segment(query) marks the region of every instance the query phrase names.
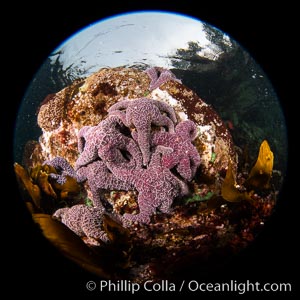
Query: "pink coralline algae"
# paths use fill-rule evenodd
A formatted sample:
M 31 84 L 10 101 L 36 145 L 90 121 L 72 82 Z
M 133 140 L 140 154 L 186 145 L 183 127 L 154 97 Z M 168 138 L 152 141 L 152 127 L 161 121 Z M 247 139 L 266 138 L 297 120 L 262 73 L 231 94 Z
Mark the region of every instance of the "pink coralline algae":
M 176 124 L 176 116 L 174 110 L 170 106 L 165 103 L 161 101 L 145 98 L 139 98 L 134 100 L 128 100 L 128 99 L 118 102 L 110 107 L 108 111 L 110 115 L 118 116 L 127 127 L 131 127 L 133 125 L 135 128 L 134 136 L 137 141 L 142 153 L 143 159 L 143 164 L 146 166 L 148 163 L 151 155 L 150 148 L 151 129 L 151 125 L 167 127 L 168 132 L 174 133 L 174 124 Z M 168 115 L 162 114 L 164 113 Z
M 124 125 L 118 116 L 110 116 L 101 122 L 96 126 L 86 126 L 81 129 L 78 134 L 78 148 L 80 155 L 75 164 L 75 170 L 90 163 L 99 158 L 105 161 L 117 163 L 124 167 L 138 166 L 142 164 L 142 158 L 141 153 L 135 141 L 121 132 L 122 128 Z M 128 157 L 124 157 L 122 151 L 128 154 Z M 128 165 L 128 159 L 130 163 Z
M 135 215 L 131 214 L 124 214 L 123 218 L 134 222 L 149 223 L 151 215 L 155 214 L 157 207 L 161 212 L 170 213 L 172 203 L 175 197 L 187 195 L 189 191 L 188 187 L 185 183 L 172 174 L 170 170 L 161 165 L 161 155 L 172 152 L 172 149 L 161 146 L 158 146 L 152 155 L 151 160 L 147 169 L 142 169 L 124 170 L 113 167 L 113 171 L 118 178 L 126 182 L 131 183 L 138 192 L 138 197 L 139 213 Z
M 197 169 L 200 164 L 200 157 L 197 148 L 190 142 L 195 139 L 197 135 L 197 129 L 195 123 L 189 120 L 178 123 L 175 129 L 175 133 L 163 132 L 154 132 L 152 140 L 152 145 L 155 146 L 161 145 L 166 147 L 170 147 L 173 151 L 162 156 L 162 166 L 163 166 L 169 169 L 176 167 L 177 171 L 182 177 L 184 180 L 191 181 L 195 174 Z
M 153 68 L 148 68 L 145 72 L 150 78 L 151 80 L 149 89 L 151 91 L 159 87 L 166 82 L 172 80 L 174 80 L 180 83 L 182 82 L 178 79 L 176 77 L 171 71 L 160 67 L 151 67 Z
M 106 233 L 102 229 L 102 222 L 103 210 L 97 207 L 89 207 L 83 204 L 79 204 L 71 207 L 62 208 L 57 210 L 53 215 L 54 218 L 60 221 L 80 237 L 86 237 L 95 240 L 99 242 L 107 242 L 108 240 Z

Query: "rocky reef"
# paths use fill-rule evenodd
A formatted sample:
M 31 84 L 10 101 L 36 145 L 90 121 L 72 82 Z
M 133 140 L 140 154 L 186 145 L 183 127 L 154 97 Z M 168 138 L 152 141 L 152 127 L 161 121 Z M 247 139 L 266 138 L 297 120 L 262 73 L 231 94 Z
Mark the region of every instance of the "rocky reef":
M 146 72 L 128 68 L 113 68 L 111 69 L 103 69 L 84 80 L 79 81 L 57 93 L 46 97 L 41 103 L 38 115 L 38 123 L 43 132 L 38 143 L 33 150 L 31 144 L 30 155 L 24 158 L 25 166 L 28 168 L 52 159 L 58 156 L 66 158 L 69 163 L 74 166 L 79 154 L 78 147 L 78 131 L 85 126 L 96 126 L 107 117 L 109 109 L 116 103 L 125 98 L 134 99 L 146 97 L 150 99 L 160 101 L 169 105 L 174 109 L 178 122 L 189 119 L 196 124 L 198 135 L 194 142 L 201 155 L 201 161 L 200 168 L 205 175 L 214 178 L 227 169 L 229 159 L 234 167 L 237 163 L 237 156 L 230 132 L 215 110 L 196 95 L 197 94 L 176 80 L 167 80 L 154 90 L 150 90 L 150 84 L 152 80 Z M 35 153 L 31 159 L 27 159 L 33 152 Z M 60 107 L 53 110 L 53 106 Z
M 188 182 L 192 180 L 200 164 L 200 156 L 192 141 L 197 137 L 197 130 L 194 122 L 186 120 L 178 123 L 173 108 L 166 103 L 148 98 L 130 99 L 120 101 L 109 108 L 107 117 L 95 126 L 83 126 L 78 133 L 78 144 L 79 156 L 75 163 L 75 171 L 63 157 L 57 157 L 44 163 L 60 171 L 61 175 L 50 174 L 57 182 L 63 184 L 66 180 L 66 176 L 73 177 L 78 183 L 86 180 L 92 192 L 92 199 L 93 207 L 105 212 L 105 206 L 101 203 L 106 200 L 101 199 L 101 190 L 126 190 L 133 189 L 138 192 L 138 201 L 139 213 L 134 215 L 126 213 L 118 219 L 140 222 L 148 224 L 158 208 L 163 213 L 169 213 L 175 197 L 189 194 Z M 172 173 L 171 169 L 175 167 L 178 172 L 178 176 Z M 75 221 L 64 223 L 71 224 Z M 151 129 L 155 125 L 155 131 Z
M 251 242 L 274 208 L 279 185 L 271 181 L 275 178 L 280 182 L 280 176 L 273 173 L 273 154 L 267 141 L 262 142 L 256 164 L 250 169 L 243 161 L 243 151 L 234 144 L 229 130 L 216 111 L 182 83 L 170 70 L 154 67 L 143 71 L 127 68 L 105 68 L 85 79 L 77 81 L 59 92 L 49 95 L 40 104 L 37 121 L 42 131 L 39 141 L 29 141 L 24 151 L 23 167 L 16 163 L 15 169 L 26 203 L 36 221 L 43 229 L 45 216 L 50 227 L 56 227 L 55 222 L 61 222 L 59 237 L 54 242 L 59 248 L 64 231 L 71 231 L 85 243 L 79 246 L 94 249 L 88 269 L 97 274 L 108 273 L 107 277 L 122 276 L 138 281 L 155 278 L 164 278 L 177 273 L 176 266 L 180 269 L 183 253 L 188 257 L 198 251 L 206 262 L 220 258 L 224 249 L 233 255 Z M 113 251 L 108 264 L 94 263 L 98 257 L 106 257 L 106 251 Z M 166 267 L 175 256 L 177 263 L 171 271 L 167 266 L 163 272 L 159 265 L 161 260 Z M 68 233 L 70 248 L 75 239 Z M 56 234 L 44 230 L 45 236 Z M 75 259 L 76 263 L 81 260 L 80 255 Z

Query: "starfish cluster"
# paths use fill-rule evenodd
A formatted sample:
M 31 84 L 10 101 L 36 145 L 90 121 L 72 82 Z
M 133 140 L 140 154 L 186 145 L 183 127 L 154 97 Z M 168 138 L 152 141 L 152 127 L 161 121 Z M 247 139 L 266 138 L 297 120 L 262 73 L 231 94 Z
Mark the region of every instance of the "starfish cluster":
M 51 175 L 59 183 L 63 183 L 67 175 L 71 176 L 79 182 L 87 181 L 92 193 L 93 208 L 86 208 L 79 206 L 62 209 L 53 214 L 77 234 L 98 239 L 106 240 L 100 226 L 101 215 L 105 212 L 105 199 L 101 199 L 101 190 L 137 190 L 138 196 L 139 214 L 126 214 L 118 217 L 125 226 L 129 222 L 149 223 L 153 214 L 158 210 L 165 213 L 170 213 L 174 198 L 189 194 L 187 183 L 192 180 L 200 163 L 200 156 L 193 142 L 197 135 L 197 129 L 195 124 L 189 120 L 178 122 L 173 108 L 164 102 L 147 98 L 139 98 L 135 99 L 124 99 L 111 106 L 108 110 L 108 117 L 95 126 L 85 126 L 78 132 L 78 147 L 79 155 L 74 170 L 64 158 L 58 157 L 44 163 L 54 166 L 59 173 Z M 150 90 L 168 80 L 176 80 L 173 74 L 164 70 L 158 70 L 153 68 L 146 71 L 151 80 Z M 94 233 L 98 230 L 98 235 Z
M 195 123 L 189 120 L 180 122 L 176 125 L 175 129 L 175 133 L 163 132 L 154 132 L 151 140 L 152 146 L 161 146 L 170 147 L 173 151 L 165 154 L 162 158 L 162 166 L 168 169 L 171 169 L 175 167 L 180 176 L 187 181 L 191 181 L 195 174 L 197 169 L 200 164 L 200 157 L 198 152 L 195 146 L 191 142 L 196 138 L 197 134 L 197 129 Z
M 99 158 L 103 161 L 117 164 L 123 168 L 130 168 L 136 166 L 140 166 L 142 157 L 140 150 L 135 142 L 128 136 L 121 131 L 124 129 L 122 119 L 117 116 L 111 115 L 96 126 L 85 126 L 78 132 L 78 148 L 80 155 L 76 162 L 75 167 L 77 169 L 90 163 Z M 127 157 L 123 157 L 122 152 L 127 153 Z
M 152 125 L 166 127 L 170 133 L 174 133 L 174 125 L 176 122 L 176 118 L 174 110 L 167 104 L 161 101 L 145 98 L 140 98 L 133 101 L 131 100 L 125 100 L 118 102 L 109 108 L 108 112 L 110 116 L 118 116 L 127 127 L 133 126 L 134 130 L 132 135 L 137 141 L 143 156 L 143 163 L 146 167 L 150 158 L 150 143 L 151 127 Z
M 139 213 L 135 215 L 131 214 L 124 214 L 123 219 L 133 221 L 144 223 L 149 223 L 151 215 L 154 214 L 157 208 L 162 212 L 167 213 L 169 212 L 174 198 L 178 196 L 183 196 L 188 194 L 188 187 L 185 182 L 176 177 L 169 169 L 162 166 L 161 159 L 161 155 L 170 153 L 174 150 L 162 146 L 158 146 L 152 155 L 151 160 L 146 170 L 145 168 L 126 170 L 111 167 L 116 177 L 128 183 L 131 183 L 138 192 L 138 197 Z

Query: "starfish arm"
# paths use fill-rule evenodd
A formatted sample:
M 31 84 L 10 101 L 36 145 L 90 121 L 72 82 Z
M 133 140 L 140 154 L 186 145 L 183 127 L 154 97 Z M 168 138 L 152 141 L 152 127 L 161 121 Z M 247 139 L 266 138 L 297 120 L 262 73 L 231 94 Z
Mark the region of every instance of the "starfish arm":
M 128 190 L 133 188 L 130 183 L 122 181 L 115 177 L 115 175 L 111 173 L 103 161 L 95 161 L 87 166 L 79 169 L 78 172 L 80 172 L 81 176 L 85 176 L 87 178 L 93 197 L 92 201 L 94 206 L 102 208 L 103 207 L 102 202 L 101 195 L 100 197 L 102 189 L 117 190 Z
M 65 184 L 67 179 L 66 179 L 65 175 L 61 175 L 52 173 L 50 174 L 49 175 L 50 178 L 55 179 L 55 180 L 57 183 L 62 185 Z
M 100 240 L 104 242 L 108 242 L 108 240 L 109 240 L 105 231 L 101 230 L 101 228 L 100 226 L 96 226 L 92 223 L 93 219 L 92 219 L 90 223 L 87 223 L 83 224 L 82 229 L 82 231 L 85 233 L 83 234 L 89 238 L 95 239 L 96 241 L 100 241 Z
M 69 207 L 65 207 L 67 208 L 61 208 L 55 211 L 53 215 L 51 216 L 54 218 L 60 221 L 62 221 L 62 218 L 66 213 L 69 209 Z
M 110 112 L 109 111 L 109 116 L 115 116 L 119 118 L 123 123 L 124 125 L 128 127 L 130 125 L 127 122 L 126 113 L 122 111 L 118 110 L 114 110 Z
M 160 79 L 161 73 L 165 69 L 158 67 L 151 67 L 145 71 L 148 76 L 149 76 L 151 80 L 149 88 L 151 90 L 153 90 L 159 87 L 163 82 L 162 83 Z
M 151 160 L 148 167 L 150 168 L 160 166 L 162 165 L 162 160 L 161 156 L 163 155 L 167 155 L 173 152 L 173 150 L 172 148 L 159 145 L 160 146 L 157 146 L 153 154 L 152 155 Z
M 91 128 L 91 126 L 86 126 L 82 127 L 79 131 L 77 135 L 78 141 L 78 149 L 79 153 L 83 152 L 86 141 L 86 136 Z
M 151 81 L 150 80 L 150 84 L 149 89 L 151 90 L 155 89 L 152 87 L 155 87 L 155 84 L 158 78 L 158 73 L 155 67 L 153 67 L 146 69 L 145 72 L 149 77 Z
M 116 178 L 120 180 L 133 186 L 135 185 L 136 178 L 140 177 L 139 176 L 139 173 L 134 169 L 125 169 L 119 168 L 114 164 L 110 163 L 106 163 L 108 168 Z
M 174 124 L 169 117 L 168 117 L 164 115 L 156 115 L 153 119 L 152 117 L 152 122 L 154 125 L 161 126 L 166 126 L 168 128 L 168 132 L 170 133 L 174 133 Z
M 87 208 L 85 205 L 79 204 L 81 205 L 75 205 L 69 208 L 65 208 L 62 215 L 60 211 L 56 211 L 53 215 L 55 219 L 57 214 L 61 214 L 61 218 L 60 221 L 76 234 L 81 237 L 85 235 L 84 234 L 81 227 L 81 217 L 85 212 Z
M 127 191 L 132 190 L 134 189 L 132 185 L 129 183 L 121 180 L 112 175 L 111 180 L 110 178 L 109 189 L 112 190 L 122 190 Z
M 76 213 L 79 215 L 80 219 L 80 226 L 84 236 L 94 239 L 98 241 L 102 240 L 103 241 L 108 241 L 107 237 L 105 233 L 101 228 L 102 223 L 103 209 L 99 209 L 98 207 L 89 207 L 81 205 L 77 205 L 78 210 L 74 213 Z
M 163 81 L 163 83 L 168 81 L 173 80 L 179 83 L 182 83 L 182 81 L 176 77 L 174 73 L 173 74 L 170 70 L 166 70 L 161 74 L 160 79 L 162 83 Z
M 149 125 L 149 128 L 142 129 L 138 129 L 137 132 L 138 133 L 137 140 L 138 144 L 142 154 L 143 160 L 143 165 L 147 165 L 150 159 L 150 154 L 151 156 L 150 149 L 150 138 L 151 134 L 150 130 L 151 130 Z
M 192 141 L 196 138 L 198 133 L 197 128 L 194 122 L 190 121 L 191 120 L 187 120 L 179 123 L 177 125 L 175 129 L 175 132 L 183 138 L 183 139 Z
M 149 67 L 151 68 L 147 68 L 145 71 L 145 73 L 149 76 L 151 80 L 155 80 L 155 82 L 158 78 L 158 71 L 156 67 Z
M 171 147 L 172 141 L 172 134 L 171 134 L 168 132 L 156 131 L 158 132 L 154 132 L 151 137 L 151 145 L 154 146 L 163 145 L 161 146 Z
M 106 119 L 102 120 L 98 125 L 94 126 L 94 128 L 98 129 L 96 130 L 104 134 L 107 132 L 116 131 L 116 128 L 117 124 L 122 125 L 124 125 L 123 124 L 117 114 L 112 114 L 114 113 L 113 111 L 111 115 L 108 115 Z M 118 109 L 117 111 L 119 111 Z
M 174 178 L 174 182 L 176 181 L 178 185 L 180 190 L 179 195 L 181 196 L 185 196 L 189 194 L 189 188 L 187 184 L 183 181 L 178 178 L 172 174 L 172 175 Z
M 65 158 L 59 156 L 52 159 L 53 160 L 48 160 L 43 163 L 43 165 L 49 165 L 53 167 L 58 171 L 63 171 L 68 174 L 70 174 L 70 176 L 75 175 L 75 171 L 74 170 L 69 163 Z
M 108 110 L 108 112 L 109 114 L 114 111 L 119 110 L 125 109 L 131 104 L 132 100 L 125 99 L 125 100 L 120 101 L 112 105 Z
M 102 189 L 100 188 L 98 188 L 94 186 L 90 186 L 90 187 L 92 194 L 91 200 L 92 200 L 93 207 L 96 207 L 103 210 L 104 212 L 104 207 L 102 203 L 100 194 Z
M 120 149 L 124 148 L 116 145 L 115 145 L 108 145 L 110 146 L 100 148 L 98 151 L 98 154 L 101 159 L 102 160 L 106 162 L 117 164 L 117 165 L 126 163 L 127 161 L 122 154 L 120 150 Z
M 48 165 L 53 166 L 56 170 L 61 172 L 61 174 L 56 174 L 52 173 L 51 172 L 50 177 L 54 179 L 60 184 L 64 184 L 67 180 L 66 176 L 72 177 L 73 178 L 78 182 L 83 182 L 85 179 L 78 175 L 76 172 L 65 158 L 59 157 L 55 157 L 54 159 L 50 160 L 44 162 L 43 165 Z
M 163 84 L 167 82 L 167 81 L 174 80 L 181 83 L 181 80 L 177 79 L 175 75 L 169 70 L 163 68 L 157 67 L 152 67 L 154 68 L 150 68 L 145 71 L 150 78 L 151 80 L 149 88 L 151 90 L 153 90 L 159 87 Z
M 137 169 L 138 168 L 142 166 L 142 162 L 143 158 L 142 159 L 142 154 L 136 142 L 133 140 L 129 138 L 126 138 L 124 146 L 124 150 L 128 151 L 135 163 Z
M 85 147 L 84 151 L 81 153 L 77 160 L 75 164 L 75 170 L 77 170 L 82 166 L 86 165 L 92 162 L 98 158 L 97 148 L 96 148 L 94 144 L 90 145 L 88 143 Z
M 177 165 L 179 161 L 178 157 L 176 152 L 172 152 L 174 153 L 167 154 L 162 157 L 162 166 L 170 170 L 171 169 Z
M 102 178 L 101 183 L 102 181 L 102 186 L 100 186 L 104 189 L 115 190 L 127 190 L 125 191 L 132 189 L 132 186 L 130 182 L 127 182 L 120 179 L 115 176 L 109 169 L 106 165 L 103 166 L 103 170 L 100 175 L 99 173 L 98 179 L 99 181 L 101 177 Z
M 171 206 L 173 202 L 173 198 L 171 197 L 167 198 L 161 203 L 161 204 L 159 208 L 161 212 L 165 213 L 169 213 L 171 210 Z
M 86 172 L 87 167 L 85 166 L 83 166 L 76 170 L 76 174 L 77 178 L 76 176 L 78 182 L 85 182 L 83 181 L 87 180 L 87 170 Z
M 99 156 L 103 161 L 115 164 L 117 166 L 125 168 L 125 169 L 141 167 L 142 163 L 142 154 L 136 142 L 132 139 L 120 133 L 118 133 L 108 142 L 106 146 L 99 148 L 98 153 Z
M 174 110 L 171 106 L 166 103 L 162 101 L 157 100 L 153 100 L 154 104 L 158 107 L 161 112 L 163 112 L 167 113 L 169 117 L 173 122 L 175 125 L 177 122 L 177 120 L 176 115 Z
M 195 175 L 197 170 L 200 165 L 201 161 L 199 153 L 196 147 L 193 146 L 191 150 L 189 151 L 190 153 L 190 161 L 192 173 L 192 177 L 193 176 Z
M 131 135 L 134 140 L 137 141 L 138 137 L 138 134 L 136 130 L 132 130 L 134 131 L 131 131 Z
M 124 218 L 133 222 L 139 222 L 147 224 L 151 223 L 150 222 L 150 217 L 155 213 L 156 207 L 153 205 L 154 199 L 153 195 L 144 193 L 140 193 L 138 197 L 139 213 L 135 215 L 131 214 L 124 214 Z
M 188 157 L 183 157 L 179 162 L 177 168 L 178 173 L 186 180 L 189 181 L 192 179 L 192 173 L 191 169 L 190 160 Z

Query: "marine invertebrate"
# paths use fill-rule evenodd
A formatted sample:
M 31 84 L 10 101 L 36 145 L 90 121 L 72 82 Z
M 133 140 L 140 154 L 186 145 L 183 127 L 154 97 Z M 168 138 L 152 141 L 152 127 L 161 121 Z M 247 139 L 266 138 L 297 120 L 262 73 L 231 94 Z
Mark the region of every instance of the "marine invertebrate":
M 104 161 L 96 160 L 89 164 L 81 167 L 75 171 L 71 166 L 65 159 L 60 157 L 57 157 L 50 161 L 46 161 L 45 164 L 52 166 L 58 171 L 58 174 L 54 173 L 51 174 L 51 177 L 55 179 L 57 183 L 62 185 L 66 184 L 68 177 L 72 177 L 78 182 L 83 182 L 87 180 L 93 196 L 92 199 L 93 206 L 100 208 L 104 210 L 101 197 L 101 192 L 103 189 L 114 190 L 128 190 L 133 189 L 132 185 L 116 178 L 110 171 L 107 167 Z
M 104 211 L 106 206 L 101 196 L 101 190 L 126 190 L 135 189 L 139 193 L 138 200 L 140 211 L 138 215 L 124 214 L 125 219 L 146 223 L 150 223 L 150 217 L 158 207 L 163 212 L 169 212 L 174 198 L 188 193 L 188 188 L 184 182 L 171 173 L 170 169 L 176 166 L 179 173 L 186 180 L 192 179 L 200 162 L 200 156 L 195 147 L 191 142 L 197 136 L 197 129 L 194 123 L 188 120 L 178 123 L 174 133 L 174 123 L 176 123 L 176 117 L 173 109 L 163 102 L 145 98 L 140 98 L 133 100 L 124 100 L 112 106 L 109 110 L 109 116 L 96 126 L 85 126 L 78 133 L 78 148 L 80 155 L 75 164 L 75 171 L 64 158 L 58 157 L 45 163 L 52 166 L 59 172 L 52 175 L 60 184 L 64 184 L 66 176 L 74 177 L 78 182 L 87 181 L 93 196 L 92 201 L 94 206 Z M 167 126 L 170 131 L 166 132 L 161 131 L 154 133 L 153 142 L 151 146 L 151 123 L 160 126 Z M 133 123 L 136 130 L 132 132 L 133 137 L 137 140 L 138 144 L 125 133 L 124 125 L 128 127 Z M 154 151 L 147 169 L 141 167 L 141 152 L 143 156 L 143 162 L 146 166 L 153 150 Z M 128 150 L 127 157 L 124 156 L 124 150 Z M 126 108 L 126 112 L 119 110 Z M 162 114 L 167 113 L 170 117 Z
M 171 78 L 166 84 L 160 82 L 165 77 L 156 73 L 159 88 L 149 91 L 149 79 L 146 72 L 121 68 L 103 69 L 89 77 L 63 97 L 64 111 L 59 127 L 49 131 L 44 130 L 38 146 L 28 148 L 26 159 L 27 185 L 33 196 L 36 188 L 41 197 L 40 210 L 33 205 L 33 218 L 40 226 L 45 236 L 72 259 L 76 258 L 82 267 L 90 266 L 92 272 L 95 264 L 103 279 L 102 270 L 109 271 L 108 279 L 115 274 L 139 281 L 168 278 L 195 264 L 195 257 L 204 272 L 220 262 L 232 250 L 236 252 L 241 246 L 253 239 L 252 234 L 258 232 L 274 205 L 277 193 L 275 189 L 260 192 L 262 188 L 256 188 L 248 180 L 249 186 L 244 186 L 249 170 L 244 167 L 242 172 L 238 172 L 237 153 L 230 133 L 214 109 L 198 97 L 196 93 Z M 173 133 L 166 125 L 150 124 L 149 162 L 143 166 L 143 156 L 138 139 L 138 130 L 134 123 L 127 124 L 114 112 L 107 114 L 108 108 L 126 97 L 132 103 L 147 95 L 148 104 L 154 100 L 167 103 L 175 110 L 177 119 L 173 120 L 169 113 L 158 108 L 159 114 L 171 119 L 174 129 Z M 267 150 L 266 161 L 260 160 L 260 167 L 255 166 L 250 178 L 270 179 L 272 168 L 265 168 L 265 163 L 273 161 Z M 115 133 L 120 134 L 133 141 L 137 150 L 137 155 L 119 146 Z M 100 146 L 94 141 L 95 148 L 89 146 L 98 135 L 98 131 L 102 130 L 104 143 Z M 70 194 L 74 182 L 80 189 L 79 195 Z M 42 164 L 46 160 L 41 170 L 28 171 L 30 167 Z M 26 204 L 34 204 L 29 194 L 25 191 Z M 128 107 L 118 109 L 126 120 Z M 97 245 L 92 251 L 83 241 Z M 84 218 L 88 218 L 91 226 L 86 228 Z M 58 199 L 51 199 L 51 187 Z M 73 169 L 79 156 L 83 160 Z M 141 119 L 145 111 L 138 107 Z M 45 209 L 50 201 L 54 202 L 50 209 Z M 51 127 L 51 117 L 44 122 Z M 192 179 L 188 184 L 191 192 L 185 197 L 188 192 L 187 181 Z M 199 172 L 194 176 L 200 160 Z M 69 197 L 67 202 L 63 200 L 64 195 Z M 112 210 L 115 214 L 105 214 Z M 260 177 L 260 173 L 269 175 Z M 190 149 L 187 154 L 183 149 Z M 58 220 L 63 220 L 68 227 Z M 167 212 L 161 214 L 155 211 Z
M 93 239 L 99 242 L 107 242 L 108 240 L 107 236 L 105 232 L 102 228 L 102 223 L 103 210 L 98 207 L 89 207 L 83 204 L 79 204 L 71 207 L 67 207 L 59 209 L 53 214 L 54 218 L 60 221 L 80 237 L 86 237 L 90 239 Z
M 197 135 L 197 129 L 195 123 L 189 120 L 179 122 L 175 128 L 175 133 L 163 132 L 154 132 L 151 142 L 154 146 L 162 145 L 166 147 L 170 147 L 173 151 L 162 156 L 162 165 L 170 170 L 175 166 L 178 172 L 185 180 L 190 181 L 195 174 L 197 169 L 200 164 L 200 156 L 196 148 L 191 141 L 195 139 Z
M 141 153 L 135 141 L 130 137 L 121 132 L 122 127 L 124 126 L 121 120 L 118 116 L 115 115 L 109 116 L 104 120 L 100 122 L 97 126 L 93 126 L 83 127 L 78 134 L 78 150 L 81 152 L 75 164 L 75 169 L 79 169 L 80 167 L 88 164 L 99 158 L 108 162 L 116 163 L 123 167 L 135 167 L 142 164 L 142 158 Z M 124 156 L 123 152 L 126 152 L 126 156 Z
M 132 190 L 133 188 L 132 184 L 119 179 L 112 173 L 110 171 L 107 167 L 105 162 L 97 160 L 89 164 L 78 169 L 76 173 L 78 178 L 82 180 L 87 180 L 93 196 L 92 200 L 93 206 L 101 208 L 103 199 L 101 199 L 101 192 L 103 189 L 112 190 Z
M 54 166 L 50 164 L 38 165 L 33 168 L 27 169 L 16 163 L 14 166 L 16 175 L 19 181 L 24 188 L 25 192 L 30 196 L 26 200 L 27 203 L 32 203 L 32 208 L 34 212 L 39 212 L 52 213 L 62 201 L 67 202 L 72 198 L 74 200 L 80 192 L 81 188 L 76 179 L 66 174 L 62 175 L 57 174 L 57 171 Z M 62 161 L 65 159 L 55 158 L 53 162 Z M 53 180 L 54 177 L 57 180 Z
M 188 194 L 188 188 L 186 184 L 171 173 L 171 171 L 161 165 L 161 155 L 174 151 L 170 148 L 167 148 L 162 146 L 158 146 L 152 156 L 147 169 L 141 169 L 123 170 L 112 166 L 112 170 L 116 177 L 126 182 L 131 183 L 138 192 L 138 197 L 139 213 L 135 215 L 126 213 L 123 217 L 126 220 L 135 221 L 143 223 L 149 223 L 151 215 L 154 214 L 158 207 L 163 213 L 169 213 L 174 197 L 181 196 Z
M 62 185 L 66 182 L 67 178 L 67 176 L 75 178 L 77 182 L 81 182 L 85 180 L 81 178 L 76 174 L 76 172 L 75 171 L 65 158 L 61 157 L 55 157 L 55 158 L 51 160 L 47 160 L 42 164 L 55 168 L 56 172 L 51 172 L 51 177 L 55 179 L 56 179 L 57 183 Z
M 145 98 L 139 98 L 132 100 L 127 99 L 119 102 L 111 106 L 108 110 L 110 115 L 118 116 L 123 122 L 127 127 L 134 126 L 136 131 L 134 134 L 134 136 L 137 141 L 142 153 L 143 159 L 143 164 L 147 165 L 149 161 L 151 153 L 150 150 L 151 125 L 162 126 L 167 127 L 169 132 L 174 133 L 174 125 L 177 121 L 173 108 L 168 105 L 164 102 L 156 100 Z M 166 113 L 167 115 L 162 114 Z
M 25 157 L 27 163 L 26 167 L 33 164 L 42 164 L 45 159 L 52 159 L 58 156 L 65 157 L 73 167 L 78 157 L 77 133 L 83 126 L 96 126 L 107 117 L 108 108 L 125 98 L 134 99 L 145 97 L 168 103 L 176 111 L 176 115 L 182 120 L 189 119 L 195 122 L 199 133 L 198 137 L 194 142 L 201 156 L 201 173 L 213 180 L 218 180 L 220 174 L 226 172 L 229 160 L 235 169 L 237 164 L 236 151 L 229 131 L 214 109 L 203 101 L 193 90 L 175 80 L 168 81 L 162 88 L 149 91 L 149 75 L 144 71 L 132 68 L 103 68 L 90 76 L 63 89 L 55 94 L 55 98 L 59 98 L 64 107 L 62 118 L 59 127 L 50 131 L 43 128 L 42 134 L 39 139 L 39 147 L 35 147 L 35 154 L 30 148 Z M 50 118 L 44 119 L 45 127 L 51 127 L 53 119 L 61 116 L 54 111 L 48 110 Z M 105 87 L 111 86 L 115 92 L 110 94 Z M 101 110 L 95 109 L 100 106 Z
M 151 91 L 157 88 L 166 82 L 170 80 L 174 80 L 180 83 L 181 83 L 181 80 L 177 79 L 176 77 L 170 70 L 159 67 L 153 67 L 146 69 L 145 72 L 150 78 L 151 80 L 149 88 Z

